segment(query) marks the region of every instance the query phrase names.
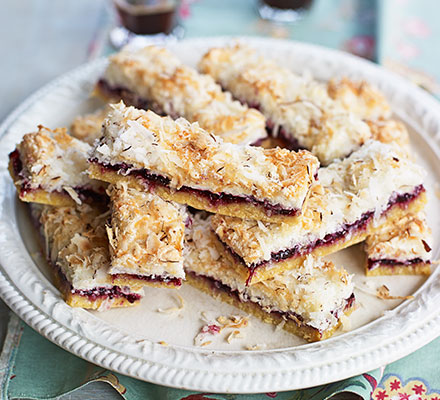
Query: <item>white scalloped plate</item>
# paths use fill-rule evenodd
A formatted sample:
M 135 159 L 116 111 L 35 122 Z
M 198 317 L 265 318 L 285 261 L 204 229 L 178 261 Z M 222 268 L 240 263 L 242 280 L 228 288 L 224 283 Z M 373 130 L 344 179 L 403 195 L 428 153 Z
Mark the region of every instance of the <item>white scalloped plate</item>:
M 14 188 L 7 172 L 7 156 L 24 133 L 31 131 L 40 123 L 53 128 L 68 125 L 76 115 L 92 110 L 98 105 L 89 95 L 95 81 L 105 66 L 105 60 L 99 60 L 75 70 L 44 87 L 15 110 L 0 128 L 0 296 L 27 323 L 47 338 L 67 350 L 94 363 L 130 376 L 163 385 L 203 391 L 242 393 L 268 392 L 302 388 L 335 381 L 376 368 L 406 355 L 434 339 L 440 331 L 440 283 L 437 269 L 428 280 L 420 277 L 380 277 L 367 279 L 372 287 L 386 283 L 392 294 L 404 295 L 414 293 L 414 300 L 402 302 L 380 300 L 361 291 L 355 291 L 361 307 L 352 314 L 352 330 L 320 343 L 307 344 L 251 317 L 251 325 L 243 330 L 246 337 L 228 344 L 223 336 L 213 339 L 212 345 L 202 348 L 193 346 L 193 338 L 201 327 L 200 314 L 204 310 L 213 315 L 239 313 L 233 307 L 217 303 L 209 297 L 185 285 L 179 292 L 185 300 L 186 306 L 180 315 L 172 316 L 158 313 L 156 308 L 173 306 L 175 292 L 164 289 L 149 289 L 139 307 L 99 313 L 70 308 L 63 301 L 51 282 L 47 266 L 40 256 L 34 230 L 29 221 L 26 207 L 16 199 Z M 402 79 L 370 63 L 343 53 L 314 46 L 272 39 L 242 38 L 261 51 L 296 71 L 308 70 L 321 79 L 344 75 L 365 79 L 376 84 L 388 97 L 396 113 L 411 129 L 411 138 L 420 162 L 428 170 L 427 187 L 432 188 L 440 179 L 440 107 L 434 99 Z M 184 62 L 194 65 L 207 48 L 231 42 L 230 37 L 188 40 L 169 46 Z M 361 286 L 366 280 L 362 274 L 363 255 L 358 245 L 331 258 L 356 274 L 356 283 Z M 433 258 L 439 257 L 440 201 L 429 189 L 428 216 L 435 238 Z M 266 343 L 267 350 L 252 351 L 244 350 L 245 346 Z M 165 347 L 160 341 L 169 343 Z

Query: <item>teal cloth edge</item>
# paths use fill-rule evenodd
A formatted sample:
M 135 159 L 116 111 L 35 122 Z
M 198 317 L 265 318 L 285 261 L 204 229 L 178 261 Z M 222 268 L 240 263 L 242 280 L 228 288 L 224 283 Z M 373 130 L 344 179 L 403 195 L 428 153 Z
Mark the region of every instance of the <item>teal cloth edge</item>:
M 141 381 L 133 378 L 109 371 L 85 361 L 62 349 L 43 337 L 23 323 L 17 316 L 11 313 L 6 340 L 0 359 L 0 377 L 2 400 L 20 398 L 52 400 L 71 393 L 95 381 L 103 381 L 111 385 L 125 400 L 153 400 L 157 399 L 178 400 L 201 393 L 197 392 L 170 388 Z M 337 382 L 308 389 L 278 393 L 276 400 L 326 400 L 340 393 L 353 393 L 364 399 L 369 399 L 374 388 L 380 380 L 381 376 L 380 370 L 376 370 L 369 373 Z M 227 400 L 266 400 L 270 398 L 267 394 L 237 395 L 225 394 L 205 394 L 206 399 Z M 32 368 L 36 359 L 39 364 L 40 368 Z M 57 361 L 62 363 L 63 369 L 57 368 Z

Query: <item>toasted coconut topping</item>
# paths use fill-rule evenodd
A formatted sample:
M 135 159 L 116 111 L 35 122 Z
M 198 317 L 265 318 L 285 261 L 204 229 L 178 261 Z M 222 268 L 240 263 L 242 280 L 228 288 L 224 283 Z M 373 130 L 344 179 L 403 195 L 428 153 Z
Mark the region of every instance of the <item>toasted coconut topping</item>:
M 111 276 L 107 273 L 110 263 L 109 246 L 104 226 L 108 213 L 84 204 L 76 207 L 44 207 L 40 219 L 43 234 L 50 250 L 49 255 L 52 264 L 57 266 L 75 290 L 90 290 L 98 287 L 110 288 L 114 286 Z M 121 288 L 128 293 L 142 293 L 141 290 L 131 290 L 127 287 Z
M 409 135 L 406 126 L 402 122 L 395 120 L 390 120 L 379 119 L 375 120 L 366 120 L 366 122 L 369 126 L 372 134 L 372 139 L 385 143 L 394 144 L 396 147 L 396 151 L 400 151 L 404 156 L 408 156 L 410 154 L 410 150 Z
M 212 217 L 213 228 L 220 239 L 249 265 L 270 260 L 272 254 L 284 249 L 290 249 L 296 246 L 302 246 L 339 230 L 345 225 L 358 221 L 365 212 L 374 212 L 377 220 L 387 206 L 393 194 L 411 192 L 414 188 L 423 183 L 424 171 L 408 159 L 402 158 L 391 146 L 374 141 L 370 141 L 349 157 L 319 170 L 319 181 L 313 186 L 305 207 L 300 217 L 294 222 L 280 224 L 259 222 L 218 215 Z
M 112 274 L 128 274 L 150 276 L 159 276 L 163 278 L 184 278 L 183 263 L 183 246 L 186 212 L 182 206 L 166 201 L 152 193 L 139 191 L 128 187 L 124 184 L 109 187 L 108 193 L 111 201 L 111 226 L 106 227 L 110 243 L 111 260 L 111 267 L 109 271 Z
M 266 137 L 265 120 L 262 114 L 256 110 L 247 107 L 232 99 L 230 93 L 223 92 L 221 88 L 210 76 L 200 74 L 193 68 L 183 65 L 175 56 L 165 49 L 160 49 L 154 46 L 150 46 L 134 52 L 125 50 L 111 57 L 110 62 L 103 78 L 110 87 L 128 90 L 144 102 L 150 103 L 156 111 L 169 115 L 175 118 L 181 116 L 192 122 L 198 121 L 201 127 L 206 130 L 220 136 L 227 142 L 243 144 L 251 144 Z
M 391 110 L 389 105 L 383 94 L 375 87 L 365 81 L 353 81 L 346 77 L 339 79 L 333 79 L 329 81 L 327 88 L 329 96 L 347 110 L 365 119 L 372 119 L 389 118 L 391 114 Z
M 432 244 L 432 236 L 430 228 L 428 227 L 425 214 L 423 212 L 416 215 L 409 214 L 392 224 L 385 224 L 377 231 L 366 239 L 365 248 L 368 258 L 374 260 L 390 259 L 399 262 L 403 262 L 414 259 L 429 260 Z
M 40 188 L 49 192 L 67 190 L 72 196 L 72 191 L 65 188 L 86 188 L 98 191 L 103 187 L 103 183 L 90 179 L 87 173 L 88 164 L 87 159 L 91 148 L 88 144 L 74 138 L 67 134 L 65 129 L 61 129 L 51 130 L 40 125 L 37 132 L 24 135 L 23 139 L 17 146 L 22 164 L 23 168 L 21 172 L 24 184 L 31 189 L 35 189 Z
M 353 285 L 351 277 L 347 272 L 341 269 L 336 269 L 332 263 L 318 260 L 308 257 L 304 264 L 294 271 L 285 272 L 265 281 L 260 282 L 247 287 L 241 276 L 229 259 L 216 250 L 217 240 L 215 234 L 211 231 L 209 217 L 206 221 L 196 214 L 193 221 L 192 227 L 187 233 L 186 241 L 188 250 L 185 260 L 185 266 L 186 270 L 202 276 L 206 276 L 220 282 L 232 291 L 236 291 L 243 301 L 250 301 L 258 304 L 267 312 L 276 311 L 294 314 L 301 317 L 304 323 L 321 330 L 334 326 L 338 321 L 338 315 L 345 306 L 346 300 L 353 294 Z M 233 321 L 228 325 L 235 328 L 235 322 Z M 242 325 L 237 322 L 237 328 Z M 227 322 L 221 318 L 221 322 Z M 217 319 L 216 324 L 220 323 Z
M 210 75 L 225 88 L 241 101 L 258 107 L 273 127 L 272 131 L 275 136 L 279 133 L 296 140 L 300 146 L 311 150 L 320 160 L 324 165 L 335 159 L 347 156 L 372 136 L 367 124 L 358 116 L 347 109 L 346 105 L 342 99 L 335 100 L 330 96 L 326 85 L 308 77 L 297 75 L 285 68 L 280 67 L 276 63 L 261 56 L 254 50 L 245 46 L 237 45 L 229 47 L 211 49 L 201 60 L 199 66 L 201 71 Z M 358 106 L 362 103 L 368 103 L 365 92 L 362 100 L 357 100 Z
M 102 125 L 104 120 L 109 110 L 108 106 L 91 113 L 76 117 L 72 123 L 70 129 L 71 135 L 78 139 L 88 143 L 93 144 L 95 140 L 101 138 Z
M 280 205 L 290 209 L 301 209 L 319 165 L 317 159 L 307 151 L 294 152 L 284 149 L 266 149 L 249 146 L 240 146 L 224 142 L 219 138 L 207 133 L 196 124 L 191 124 L 181 118 L 175 121 L 168 117 L 160 117 L 151 111 L 147 112 L 130 107 L 126 107 L 122 103 L 114 106 L 104 124 L 104 135 L 96 146 L 93 155 L 99 162 L 112 165 L 123 163 L 135 169 L 145 169 L 170 180 L 169 186 L 178 189 L 184 186 L 195 189 L 238 196 L 251 196 L 258 200 Z

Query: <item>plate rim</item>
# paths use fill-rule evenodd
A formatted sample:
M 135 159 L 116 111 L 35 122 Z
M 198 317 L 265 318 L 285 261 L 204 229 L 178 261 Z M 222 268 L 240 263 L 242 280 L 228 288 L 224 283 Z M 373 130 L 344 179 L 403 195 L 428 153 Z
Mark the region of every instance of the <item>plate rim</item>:
M 279 370 L 275 373 L 266 371 L 246 371 L 231 381 L 231 374 L 239 374 L 236 368 L 222 372 L 217 370 L 219 361 L 214 356 L 242 357 L 275 366 L 279 361 L 286 368 L 288 363 L 309 362 L 304 357 L 307 353 L 320 352 L 326 344 L 350 339 L 355 332 L 369 328 L 387 318 L 401 316 L 418 302 L 427 307 L 424 290 L 428 287 L 440 296 L 440 285 L 433 282 L 438 274 L 437 269 L 415 294 L 417 298 L 411 302 L 404 302 L 386 315 L 347 334 L 321 342 L 303 345 L 297 348 L 256 351 L 217 351 L 175 346 L 167 348 L 151 342 L 147 350 L 160 353 L 172 359 L 171 363 L 178 363 L 183 353 L 191 350 L 195 361 L 203 362 L 202 358 L 206 357 L 215 363 L 211 370 L 183 367 L 172 370 L 168 366 L 157 367 L 158 363 L 153 361 L 149 368 L 142 368 L 149 360 L 124 354 L 110 345 L 102 344 L 81 326 L 83 314 L 77 321 L 60 322 L 53 315 L 58 300 L 54 293 L 47 292 L 46 300 L 51 305 L 44 307 L 28 298 L 11 277 L 3 265 L 6 259 L 15 258 L 22 255 L 6 254 L 0 249 L 0 296 L 19 317 L 44 336 L 66 350 L 93 363 L 129 376 L 158 384 L 185 389 L 217 392 L 256 393 L 298 389 L 331 382 L 359 374 L 383 365 L 385 349 L 389 349 L 393 357 L 386 356 L 386 364 L 406 355 L 437 337 L 434 329 L 426 329 L 427 325 L 413 326 L 398 337 L 381 346 L 374 356 L 369 349 L 357 355 L 345 354 L 344 359 L 338 360 L 339 368 L 334 363 L 324 362 L 311 364 L 306 369 L 302 367 Z M 235 37 L 193 38 L 182 41 L 188 46 L 214 46 L 237 40 L 257 45 L 262 42 L 276 46 L 295 46 L 298 51 L 323 54 L 327 57 L 337 56 L 350 63 L 359 65 L 369 74 L 378 74 L 390 80 L 392 85 L 402 85 L 414 101 L 419 100 L 424 109 L 435 113 L 434 109 L 440 107 L 434 99 L 402 78 L 372 63 L 349 54 L 315 45 L 286 40 L 267 38 Z M 0 149 L 9 131 L 21 114 L 58 86 L 88 70 L 92 70 L 104 66 L 106 58 L 101 58 L 78 67 L 43 86 L 12 111 L 0 126 Z M 425 309 L 429 325 L 440 327 L 440 311 L 431 305 L 430 309 Z M 0 246 L 12 240 L 4 231 L 0 233 Z M 7 194 L 5 190 L 0 196 L 3 212 Z M 33 262 L 28 254 L 24 254 L 24 261 Z M 436 125 L 440 128 L 440 118 L 436 117 Z M 111 352 L 120 354 L 116 358 L 111 356 Z M 296 378 L 289 381 L 287 375 Z M 120 356 L 126 359 L 116 361 Z M 99 352 L 91 351 L 99 347 Z M 400 347 L 400 351 L 395 350 L 396 346 Z M 10 191 L 13 183 L 9 182 Z M 335 376 L 334 369 L 339 371 Z M 434 303 L 432 298 L 428 303 Z

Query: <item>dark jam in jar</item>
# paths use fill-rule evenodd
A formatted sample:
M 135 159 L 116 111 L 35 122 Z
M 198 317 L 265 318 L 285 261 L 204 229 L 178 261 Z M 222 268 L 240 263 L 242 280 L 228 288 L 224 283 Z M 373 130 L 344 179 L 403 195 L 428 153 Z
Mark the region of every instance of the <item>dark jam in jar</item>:
M 122 25 L 128 30 L 136 34 L 142 35 L 146 35 L 162 33 L 169 34 L 175 26 L 176 20 L 176 12 L 178 4 L 178 0 L 113 0 L 120 18 Z
M 301 9 L 309 9 L 312 3 L 312 0 L 263 0 L 268 6 L 284 10 L 290 9 L 294 10 Z

